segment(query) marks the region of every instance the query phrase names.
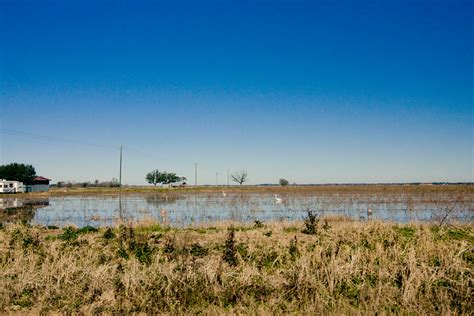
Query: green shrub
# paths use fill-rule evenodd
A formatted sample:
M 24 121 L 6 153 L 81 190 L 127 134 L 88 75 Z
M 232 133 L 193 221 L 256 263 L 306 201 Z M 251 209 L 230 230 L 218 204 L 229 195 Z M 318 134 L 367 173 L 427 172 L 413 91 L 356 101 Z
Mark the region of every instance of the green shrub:
M 295 235 L 294 239 L 291 240 L 289 246 L 289 253 L 292 259 L 295 260 L 299 255 L 300 254 L 297 243 L 297 238 Z
M 57 237 L 60 239 L 66 241 L 70 241 L 75 240 L 78 236 L 79 235 L 78 230 L 73 227 L 70 226 L 63 229 L 63 233 Z
M 81 228 L 78 231 L 79 234 L 85 234 L 95 232 L 99 231 L 98 230 L 97 228 L 90 226 L 85 226 Z
M 153 252 L 147 243 L 140 243 L 142 244 L 137 244 L 134 250 L 135 257 L 137 258 L 140 263 L 149 265 L 152 261 L 152 254 Z
M 115 238 L 115 234 L 111 228 L 107 228 L 103 235 L 103 238 L 106 240 L 110 240 Z
M 304 219 L 304 228 L 302 229 L 302 233 L 307 234 L 312 234 L 312 235 L 316 234 L 317 230 L 317 225 L 319 221 L 316 214 L 312 214 L 314 213 L 311 211 L 307 211 L 307 215 Z
M 193 245 L 192 243 L 191 249 L 190 251 L 191 255 L 198 257 L 203 257 L 208 255 L 208 249 L 207 249 L 199 244 L 200 243 L 194 243 Z
M 269 231 L 263 233 L 264 236 L 271 237 L 273 233 L 270 229 Z

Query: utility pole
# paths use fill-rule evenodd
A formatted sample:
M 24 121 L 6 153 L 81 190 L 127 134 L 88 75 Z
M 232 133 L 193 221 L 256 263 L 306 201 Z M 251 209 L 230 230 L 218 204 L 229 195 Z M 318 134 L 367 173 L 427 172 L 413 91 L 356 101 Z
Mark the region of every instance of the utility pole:
M 123 146 L 120 146 L 120 164 L 119 179 L 119 187 L 121 187 L 122 183 L 122 154 Z
M 219 173 L 217 171 L 216 176 L 216 187 L 218 184 L 218 177 Z
M 195 186 L 197 186 L 197 165 L 199 164 L 195 163 Z
M 227 169 L 227 186 L 229 186 L 229 179 L 230 181 L 229 174 L 229 169 Z

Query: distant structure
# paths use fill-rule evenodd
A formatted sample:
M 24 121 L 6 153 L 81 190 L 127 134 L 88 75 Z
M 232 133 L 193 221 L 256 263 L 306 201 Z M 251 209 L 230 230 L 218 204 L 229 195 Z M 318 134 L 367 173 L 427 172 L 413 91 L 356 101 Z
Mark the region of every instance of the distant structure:
M 25 188 L 25 192 L 45 192 L 49 190 L 50 184 L 51 179 L 46 178 L 41 176 L 38 176 L 31 181 L 26 184 Z
M 161 184 L 162 189 L 163 188 L 173 188 L 182 187 L 186 187 L 187 183 L 186 181 L 182 180 L 182 181 L 175 182 L 163 184 Z
M 186 181 L 183 180 L 181 181 L 170 183 L 171 188 L 172 187 L 185 187 L 187 185 Z
M 21 193 L 25 192 L 24 186 L 22 182 L 10 180 L 0 179 L 0 193 Z

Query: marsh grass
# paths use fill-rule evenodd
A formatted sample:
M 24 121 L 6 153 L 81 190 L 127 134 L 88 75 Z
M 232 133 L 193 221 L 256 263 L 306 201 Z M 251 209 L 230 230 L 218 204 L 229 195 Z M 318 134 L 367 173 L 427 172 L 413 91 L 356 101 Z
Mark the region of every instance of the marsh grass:
M 150 223 L 146 225 L 121 225 L 117 227 L 100 229 L 67 227 L 63 229 L 52 229 L 22 225 L 9 225 L 0 230 L 0 312 L 21 311 L 25 313 L 35 312 L 90 313 L 108 312 L 113 313 L 270 313 L 338 313 L 467 314 L 473 314 L 472 298 L 474 258 L 474 229 L 472 224 L 442 226 L 427 224 L 396 225 L 391 223 L 347 221 L 324 218 L 315 223 L 314 234 L 304 234 L 305 222 L 282 222 L 243 226 L 229 223 L 198 227 L 173 229 Z
M 14 194 L 5 194 L 2 196 L 25 197 L 45 197 L 47 196 L 102 195 L 106 196 L 124 194 L 151 194 L 162 193 L 167 195 L 172 198 L 173 195 L 190 194 L 222 194 L 223 189 L 228 193 L 263 193 L 287 195 L 299 194 L 304 195 L 306 194 L 311 195 L 315 194 L 322 195 L 340 195 L 367 196 L 367 194 L 374 196 L 380 195 L 387 196 L 392 195 L 398 199 L 402 196 L 408 206 L 414 202 L 413 197 L 425 196 L 424 202 L 432 200 L 437 201 L 441 195 L 445 195 L 450 198 L 454 195 L 459 196 L 459 194 L 464 196 L 471 195 L 474 190 L 474 185 L 470 184 L 456 185 L 432 185 L 428 184 L 412 185 L 397 185 L 373 184 L 371 185 L 345 185 L 291 186 L 256 186 L 252 185 L 246 186 L 192 186 L 181 188 L 174 188 L 170 189 L 151 186 L 125 186 L 121 188 L 101 187 L 90 187 L 84 188 L 78 187 L 64 188 L 52 188 L 47 192 L 20 193 Z

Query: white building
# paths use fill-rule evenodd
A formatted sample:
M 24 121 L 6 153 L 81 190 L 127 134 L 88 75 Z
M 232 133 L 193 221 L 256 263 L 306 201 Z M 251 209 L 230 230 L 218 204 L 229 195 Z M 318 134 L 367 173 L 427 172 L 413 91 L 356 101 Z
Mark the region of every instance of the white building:
M 24 191 L 24 187 L 22 182 L 16 181 L 9 181 L 4 179 L 0 179 L 0 193 L 23 193 Z

